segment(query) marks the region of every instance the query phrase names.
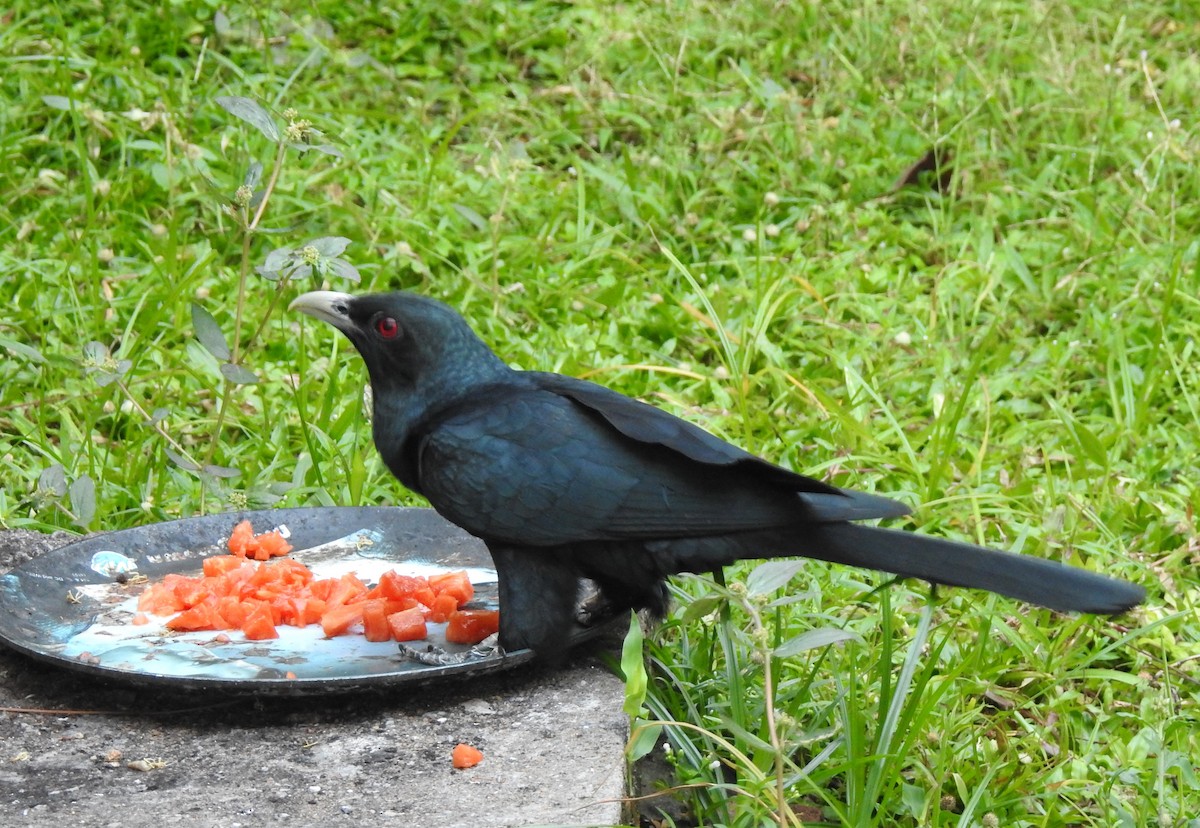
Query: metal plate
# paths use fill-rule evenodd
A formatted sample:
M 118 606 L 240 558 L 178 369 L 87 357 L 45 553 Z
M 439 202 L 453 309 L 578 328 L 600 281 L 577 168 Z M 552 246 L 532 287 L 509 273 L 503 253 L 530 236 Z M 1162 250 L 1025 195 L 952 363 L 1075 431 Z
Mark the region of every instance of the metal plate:
M 313 694 L 409 683 L 424 683 L 509 669 L 533 659 L 530 650 L 473 658 L 457 665 L 432 666 L 401 659 L 396 643 L 371 643 L 359 634 L 324 639 L 318 624 L 302 628 L 280 626 L 278 640 L 248 642 L 236 631 L 227 632 L 228 643 L 218 642 L 216 632 L 175 633 L 165 629 L 165 617 L 153 616 L 150 624 L 131 625 L 136 601 L 146 584 L 137 575 L 156 581 L 169 573 L 199 575 L 203 558 L 225 552 L 225 541 L 236 522 L 249 518 L 256 533 L 285 526 L 294 549 L 290 556 L 306 564 L 319 579 L 352 571 L 369 584 L 390 568 L 409 575 L 467 569 L 477 593 L 470 605 L 497 608 L 496 575 L 484 544 L 425 508 L 298 508 L 210 515 L 108 533 L 61 547 L 0 576 L 0 640 L 29 656 L 72 669 L 133 684 L 290 695 Z M 445 642 L 443 624 L 430 624 L 429 643 L 456 653 L 470 648 Z M 580 628 L 577 640 L 591 637 Z

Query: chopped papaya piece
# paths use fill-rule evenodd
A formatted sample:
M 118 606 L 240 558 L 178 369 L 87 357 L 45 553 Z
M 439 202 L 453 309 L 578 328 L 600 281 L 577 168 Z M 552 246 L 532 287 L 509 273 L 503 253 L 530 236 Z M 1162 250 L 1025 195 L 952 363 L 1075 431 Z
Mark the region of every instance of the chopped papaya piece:
M 277 529 L 258 536 L 257 537 L 260 552 L 266 556 L 258 559 L 265 560 L 274 557 L 279 557 L 285 555 L 292 550 L 292 547 Z
M 345 633 L 353 626 L 362 622 L 365 601 L 355 603 L 335 605 L 327 608 L 320 621 L 324 635 L 328 637 L 334 637 Z
M 484 758 L 483 753 L 474 747 L 463 743 L 458 743 L 454 748 L 452 752 L 452 766 L 456 769 L 465 769 L 473 767 L 479 764 Z
M 326 600 L 331 607 L 365 600 L 367 592 L 366 585 L 352 573 L 346 573 L 335 582 Z
M 227 626 L 218 613 L 216 606 L 216 600 L 212 599 L 198 603 L 169 620 L 166 625 L 168 629 L 179 631 L 188 631 L 222 629 Z
M 251 522 L 248 520 L 244 520 L 235 525 L 226 544 L 231 554 L 241 557 L 246 557 L 249 545 L 254 536 Z
M 499 630 L 499 613 L 495 610 L 470 609 L 472 610 L 457 610 L 450 614 L 445 635 L 447 642 L 461 644 L 476 644 Z
M 274 639 L 279 637 L 272 615 L 271 605 L 261 603 L 251 610 L 242 626 L 242 631 L 248 640 L 261 640 Z
M 420 589 L 429 587 L 426 579 L 418 577 L 401 575 L 394 570 L 389 570 L 380 577 L 378 588 L 384 597 L 391 600 L 416 600 L 415 596 Z
M 496 630 L 496 613 L 457 609 L 475 594 L 466 571 L 447 572 L 427 578 L 387 571 L 370 588 L 354 573 L 318 580 L 307 566 L 293 559 L 267 560 L 284 555 L 292 548 L 277 530 L 256 536 L 248 520 L 235 525 L 227 544 L 230 554 L 215 555 L 202 561 L 202 575 L 194 577 L 171 573 L 139 595 L 133 624 L 148 624 L 152 615 L 172 616 L 165 625 L 172 630 L 241 630 L 250 641 L 278 637 L 277 625 L 305 626 L 319 622 L 326 637 L 342 635 L 358 627 L 370 641 L 413 640 L 427 637 L 427 621 L 452 622 L 447 634 L 450 641 L 475 643 Z
M 202 565 L 203 575 L 207 577 L 218 577 L 240 567 L 245 563 L 244 559 L 234 555 L 219 555 L 205 558 Z
M 457 605 L 460 606 L 470 601 L 474 593 L 473 587 L 466 571 L 461 570 L 432 576 L 428 579 L 430 588 L 439 595 L 453 595 L 457 600 Z
M 226 595 L 217 599 L 217 611 L 226 624 L 231 628 L 241 629 L 250 611 L 250 607 L 235 597 Z
M 243 520 L 234 527 L 227 543 L 228 550 L 235 556 L 264 561 L 287 554 L 292 548 L 277 529 L 258 535 L 254 535 L 252 526 L 249 520 Z
M 401 642 L 405 641 L 420 640 L 427 637 L 427 627 L 423 613 L 420 609 L 415 607 L 386 615 L 391 637 L 395 640 Z
M 372 642 L 381 642 L 391 640 L 392 636 L 388 625 L 385 606 L 385 602 L 381 599 L 368 600 L 363 603 L 362 621 L 366 640 Z
M 453 595 L 445 594 L 437 596 L 429 607 L 428 619 L 436 623 L 441 623 L 447 621 L 451 614 L 457 610 L 458 604 L 457 600 Z

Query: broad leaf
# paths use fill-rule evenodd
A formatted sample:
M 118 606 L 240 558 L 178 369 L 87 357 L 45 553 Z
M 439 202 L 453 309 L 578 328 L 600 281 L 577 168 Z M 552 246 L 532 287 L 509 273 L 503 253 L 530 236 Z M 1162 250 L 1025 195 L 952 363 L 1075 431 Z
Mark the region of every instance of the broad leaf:
M 215 99 L 218 104 L 233 116 L 255 127 L 273 142 L 279 141 L 281 136 L 278 125 L 268 111 L 255 101 L 249 98 L 237 96 L 222 96 Z
M 636 612 L 630 612 L 630 626 L 622 645 L 621 667 L 625 680 L 625 698 L 623 709 L 626 714 L 632 717 L 637 717 L 641 711 L 645 700 L 648 680 L 643 655 L 643 636 L 640 623 Z
M 332 237 L 320 237 L 307 242 L 305 246 L 310 246 L 315 248 L 323 258 L 329 258 L 340 256 L 350 244 L 351 240 L 345 237 L 336 236 Z
M 39 477 L 38 486 L 39 490 L 50 493 L 56 496 L 61 496 L 67 492 L 65 471 L 62 465 L 56 463 L 43 470 Z
M 243 180 L 243 185 L 253 189 L 260 183 L 263 171 L 263 165 L 256 160 L 251 162 Z
M 626 747 L 627 761 L 636 762 L 649 754 L 656 746 L 663 726 L 657 722 L 650 722 L 640 719 L 636 719 L 633 724 L 631 737 Z
M 69 497 L 71 505 L 77 524 L 81 526 L 87 526 L 95 515 L 95 486 L 90 476 L 84 474 L 74 480 L 69 489 Z
M 331 258 L 327 263 L 331 275 L 339 277 L 355 283 L 362 281 L 360 275 L 356 267 L 345 260 L 340 258 Z
M 785 658 L 793 656 L 805 651 L 815 649 L 848 640 L 862 640 L 857 634 L 846 630 L 835 628 L 819 628 L 802 633 L 785 642 L 774 649 L 773 656 L 780 658 Z
M 254 384 L 259 382 L 259 379 L 253 372 L 241 365 L 226 362 L 220 365 L 220 369 L 221 373 L 226 379 L 235 384 Z
M 682 615 L 682 622 L 687 623 L 693 623 L 708 615 L 718 609 L 725 600 L 722 596 L 714 595 L 707 595 L 698 598 L 689 603 Z
M 747 592 L 751 595 L 759 595 L 773 592 L 787 584 L 805 565 L 803 561 L 795 560 L 780 560 L 776 561 L 768 561 L 756 567 L 746 581 Z
M 328 144 L 309 144 L 305 145 L 300 145 L 305 151 L 314 151 L 334 157 L 339 158 L 343 158 L 344 154 L 340 149 Z
M 261 271 L 280 272 L 292 262 L 295 257 L 295 252 L 293 248 L 287 247 L 283 247 L 271 251 L 268 255 L 259 269 Z
M 84 349 L 85 360 L 93 366 L 93 370 L 102 367 L 104 363 L 109 357 L 109 350 L 103 343 L 93 340 L 85 344 Z
M 178 453 L 168 446 L 164 448 L 164 452 L 170 460 L 178 466 L 188 471 L 195 472 L 200 471 L 200 467 L 195 463 Z
M 191 303 L 191 316 L 197 339 L 206 350 L 219 360 L 230 360 L 231 352 L 226 341 L 224 334 L 219 325 L 209 312 L 196 303 Z

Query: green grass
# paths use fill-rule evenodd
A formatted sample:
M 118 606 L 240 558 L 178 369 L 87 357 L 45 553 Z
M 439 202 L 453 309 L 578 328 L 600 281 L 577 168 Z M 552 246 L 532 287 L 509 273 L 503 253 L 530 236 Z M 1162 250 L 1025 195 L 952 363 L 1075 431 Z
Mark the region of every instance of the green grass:
M 249 271 L 241 336 L 244 363 L 262 382 L 229 387 L 193 332 L 193 300 L 234 337 L 245 235 L 226 209 L 253 158 L 273 169 L 274 146 L 214 103 L 217 96 L 245 96 L 312 121 L 345 156 L 288 153 L 246 263 L 319 236 L 346 236 L 366 289 L 412 288 L 450 301 L 513 364 L 589 377 L 678 413 L 777 462 L 836 482 L 898 495 L 917 508 L 910 527 L 1075 563 L 1147 584 L 1148 605 L 1125 619 L 1063 618 L 984 595 L 945 590 L 931 611 L 918 583 L 873 593 L 883 577 L 812 563 L 790 585 L 798 600 L 760 611 L 772 641 L 757 640 L 739 599 L 682 617 L 712 582 L 681 578 L 677 612 L 653 638 L 649 707 L 704 730 L 670 729 L 673 759 L 702 825 L 777 825 L 776 773 L 782 761 L 788 806 L 811 823 L 842 825 L 1194 826 L 1200 803 L 1192 758 L 1199 755 L 1196 503 L 1200 431 L 1200 280 L 1196 22 L 1189 4 L 1134 1 L 1110 7 L 1074 1 L 569 3 L 408 3 L 399 11 L 351 1 L 215 14 L 216 3 L 132 4 L 114 22 L 96 3 L 10 4 L 0 25 L 0 295 L 7 310 L 0 322 L 0 524 L 10 527 L 111 529 L 247 504 L 413 503 L 375 459 L 361 403 L 362 365 L 329 331 L 271 307 L 277 285 Z M 771 662 L 777 727 L 770 743 L 759 653 L 810 628 L 843 628 L 856 638 Z M 953 153 L 950 187 L 891 187 L 902 171 L 933 147 Z M 200 478 L 170 460 L 169 441 L 138 412 L 166 411 L 158 427 L 195 460 L 238 470 L 238 478 Z M 129 362 L 118 383 L 83 365 L 92 340 Z

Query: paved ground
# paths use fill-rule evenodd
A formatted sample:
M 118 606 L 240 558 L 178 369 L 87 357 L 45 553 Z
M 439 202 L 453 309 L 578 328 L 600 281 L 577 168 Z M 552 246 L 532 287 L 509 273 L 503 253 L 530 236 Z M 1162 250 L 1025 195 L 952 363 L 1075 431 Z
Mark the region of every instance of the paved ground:
M 523 669 L 470 682 L 409 691 L 312 698 L 237 698 L 106 685 L 0 648 L 0 823 L 4 826 L 261 826 L 469 826 L 479 828 L 538 825 L 605 826 L 619 823 L 624 782 L 622 751 L 627 730 L 620 682 L 588 654 L 554 671 Z M 71 539 L 24 532 L 0 532 L 0 573 Z M 450 750 L 460 741 L 477 745 L 487 757 L 481 765 L 463 772 L 450 769 Z

